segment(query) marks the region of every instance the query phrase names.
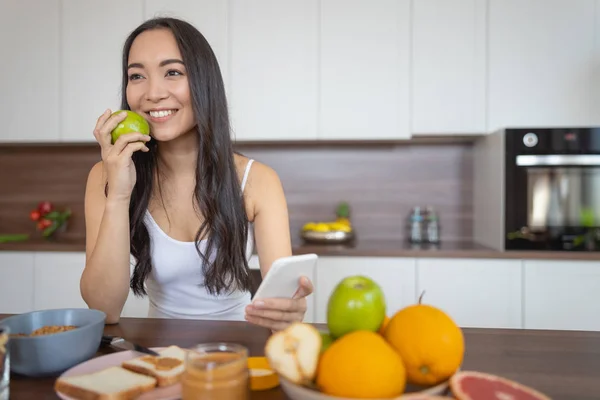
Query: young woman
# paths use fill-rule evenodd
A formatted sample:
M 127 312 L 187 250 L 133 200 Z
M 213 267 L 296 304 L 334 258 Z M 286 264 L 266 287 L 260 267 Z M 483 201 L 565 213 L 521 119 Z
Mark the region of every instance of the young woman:
M 306 296 L 313 292 L 312 283 L 306 278 L 301 279 L 294 299 L 269 299 L 251 304 L 248 262 L 255 240 L 262 276 L 266 274 L 273 261 L 291 254 L 291 247 L 287 207 L 280 179 L 270 167 L 233 152 L 225 91 L 216 57 L 202 34 L 187 22 L 170 18 L 149 19 L 130 34 L 124 45 L 123 56 L 122 108 L 137 112 L 150 123 L 151 136 L 134 133 L 123 135 L 111 145 L 111 132 L 125 116 L 107 110 L 98 119 L 93 135 L 100 144 L 102 159 L 90 171 L 85 195 L 86 245 L 87 260 L 81 279 L 81 293 L 88 306 L 106 312 L 108 323 L 117 323 L 131 287 L 136 295 L 149 295 L 149 317 L 243 320 L 275 330 L 283 329 L 292 322 L 303 320 L 306 309 Z M 130 253 L 135 261 L 133 273 L 130 277 Z

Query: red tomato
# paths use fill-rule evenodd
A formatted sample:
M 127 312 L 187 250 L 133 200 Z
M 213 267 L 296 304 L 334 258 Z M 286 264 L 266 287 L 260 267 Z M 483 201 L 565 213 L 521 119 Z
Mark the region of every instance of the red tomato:
M 52 211 L 53 207 L 51 203 L 48 201 L 42 201 L 38 206 L 38 211 L 42 214 L 40 215 L 45 215 L 51 211 Z
M 41 215 L 39 211 L 37 210 L 32 210 L 30 213 L 30 219 L 33 221 L 38 221 Z
M 48 227 L 52 224 L 52 221 L 47 219 L 42 219 L 38 222 L 37 226 L 39 230 L 42 230 Z

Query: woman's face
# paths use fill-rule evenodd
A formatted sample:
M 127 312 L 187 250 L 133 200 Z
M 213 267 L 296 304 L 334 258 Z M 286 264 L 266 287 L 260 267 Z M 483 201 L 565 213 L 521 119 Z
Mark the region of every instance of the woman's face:
M 155 29 L 141 33 L 134 41 L 129 52 L 128 67 L 128 82 L 126 90 L 127 101 L 131 109 L 146 118 L 150 125 L 152 137 L 159 141 L 167 141 L 172 140 L 192 130 L 195 125 L 187 74 L 181 55 L 174 37 L 169 29 Z

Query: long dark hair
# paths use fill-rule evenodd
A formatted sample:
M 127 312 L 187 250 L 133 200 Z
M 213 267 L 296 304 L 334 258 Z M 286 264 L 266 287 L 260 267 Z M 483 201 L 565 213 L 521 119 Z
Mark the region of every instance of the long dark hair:
M 196 169 L 195 202 L 204 219 L 196 235 L 196 249 L 204 261 L 205 285 L 209 293 L 218 295 L 229 290 L 250 290 L 250 277 L 246 253 L 248 233 L 248 223 L 242 192 L 234 162 L 234 154 L 230 133 L 228 109 L 223 80 L 216 57 L 205 37 L 191 24 L 175 18 L 155 18 L 146 21 L 131 33 L 124 44 L 122 62 L 122 109 L 130 109 L 126 97 L 128 55 L 133 42 L 140 33 L 152 29 L 169 29 L 174 35 L 185 64 L 197 127 L 199 150 Z M 146 294 L 144 283 L 152 268 L 150 248 L 151 244 L 144 218 L 153 189 L 154 177 L 158 170 L 156 141 L 149 141 L 150 152 L 134 152 L 133 159 L 136 170 L 136 183 L 132 192 L 129 210 L 130 228 L 130 251 L 137 261 L 129 285 L 136 295 L 141 296 Z M 205 252 L 200 251 L 199 240 L 206 236 Z

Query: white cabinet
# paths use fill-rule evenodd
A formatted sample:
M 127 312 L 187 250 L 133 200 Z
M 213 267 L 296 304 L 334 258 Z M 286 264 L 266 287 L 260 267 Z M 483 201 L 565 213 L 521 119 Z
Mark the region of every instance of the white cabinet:
M 34 254 L 35 259 L 34 300 L 33 309 L 38 310 L 58 308 L 88 308 L 82 297 L 80 291 L 80 278 L 85 266 L 85 253 L 77 252 L 38 252 Z
M 594 55 L 595 35 L 598 24 L 596 20 L 596 0 L 558 0 L 549 2 L 544 0 L 489 0 L 489 130 L 510 126 L 572 126 L 587 125 L 594 120 L 599 123 L 598 108 L 592 109 L 594 95 Z
M 524 292 L 525 301 L 524 320 L 524 328 L 532 329 L 587 330 L 600 331 L 600 261 L 567 261 L 545 260 L 525 260 L 524 265 L 524 275 L 525 279 Z
M 0 24 L 2 31 L 0 38 L 0 53 L 2 57 L 0 64 L 0 119 L 2 126 L 0 133 L 0 142 L 55 142 L 59 139 L 60 125 L 59 118 L 60 112 L 59 63 L 60 45 L 59 0 L 3 0 L 0 5 Z
M 120 109 L 122 78 L 122 51 L 123 45 L 130 31 L 142 22 L 142 0 L 125 1 L 109 0 L 98 2 L 91 2 L 76 0 L 63 0 L 61 31 L 62 54 L 61 61 L 61 140 L 68 142 L 95 142 L 93 132 L 98 117 L 108 108 L 114 111 Z
M 400 309 L 416 301 L 415 290 L 415 259 L 409 258 L 359 257 L 319 257 L 315 287 L 316 294 L 315 317 L 315 323 L 327 323 L 327 306 L 330 295 L 340 281 L 347 277 L 357 275 L 363 275 L 372 279 L 381 287 L 385 297 L 387 315 L 392 315 Z
M 593 70 L 593 76 L 592 93 L 593 97 L 592 114 L 592 125 L 596 126 L 600 125 L 600 13 L 597 11 L 600 10 L 600 0 L 596 0 L 596 16 L 595 43 L 593 62 L 594 67 Z
M 413 134 L 480 134 L 485 132 L 486 67 L 486 0 L 419 0 L 413 2 L 412 11 L 412 91 L 411 102 Z
M 522 279 L 521 260 L 499 259 L 454 259 L 425 258 L 417 260 L 417 296 L 425 291 L 422 302 L 441 308 L 448 314 L 462 327 L 501 328 L 520 328 L 522 324 Z
M 231 49 L 230 66 L 230 90 L 229 97 L 233 134 L 235 140 L 297 140 L 317 138 L 318 61 L 318 21 L 319 13 L 317 0 L 253 0 L 232 0 L 229 12 Z
M 144 0 L 144 19 L 149 19 L 155 17 L 174 17 L 182 19 L 192 24 L 199 30 L 209 43 L 219 62 L 221 72 L 226 83 L 227 81 L 228 66 L 227 7 L 227 1 L 219 0 Z
M 410 69 L 410 0 L 379 0 L 365 1 L 321 0 L 320 79 L 320 115 L 319 139 L 405 139 L 410 137 L 409 107 Z
M 0 253 L 0 314 L 5 313 L 21 313 L 30 311 L 33 307 L 34 285 L 34 257 L 33 253 L 25 252 L 13 252 L 5 251 Z

